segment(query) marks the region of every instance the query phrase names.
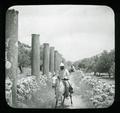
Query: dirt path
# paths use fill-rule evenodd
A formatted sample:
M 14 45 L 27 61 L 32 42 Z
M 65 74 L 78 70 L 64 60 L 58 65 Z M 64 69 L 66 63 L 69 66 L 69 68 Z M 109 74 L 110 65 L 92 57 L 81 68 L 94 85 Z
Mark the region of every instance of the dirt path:
M 82 96 L 80 88 L 81 87 L 83 86 L 79 86 L 77 81 L 79 81 L 79 78 L 78 80 L 80 73 L 76 72 L 73 73 L 71 73 L 70 80 L 69 79 L 71 86 L 72 84 L 72 86 L 74 90 L 74 92 L 72 96 L 73 104 L 74 105 L 71 105 L 71 101 L 70 98 L 66 99 L 65 98 L 64 107 L 60 106 L 58 106 L 58 108 L 67 109 L 79 109 L 90 108 L 87 100 L 86 102 Z M 54 108 L 55 106 L 54 90 L 53 89 L 51 93 L 49 92 L 51 96 L 52 94 L 52 100 L 50 95 L 48 98 L 48 100 L 45 98 L 48 96 L 46 91 L 49 91 L 46 89 L 41 91 L 43 92 L 41 93 L 42 92 L 38 92 L 38 96 L 39 94 L 38 98 L 39 97 L 43 97 L 39 99 L 42 99 L 42 100 L 38 101 L 40 100 L 37 98 L 38 99 L 34 101 L 38 103 L 36 104 L 34 104 L 34 102 L 29 105 L 32 105 L 34 109 L 35 106 L 38 106 L 39 109 L 39 107 L 42 108 L 48 108 L 49 105 L 51 106 L 49 108 Z M 42 103 L 44 102 L 40 102 L 43 100 L 47 102 Z M 22 77 L 21 75 L 20 78 Z M 46 97 L 45 95 L 46 93 Z M 49 103 L 48 101 L 49 99 Z
M 73 104 L 74 105 L 71 105 L 70 98 L 66 99 L 64 105 L 65 108 L 72 109 L 76 109 L 89 108 L 87 104 L 83 99 L 80 93 L 79 95 L 77 92 L 78 88 L 78 86 L 76 86 L 73 80 L 74 74 L 75 74 L 77 73 L 72 73 L 72 74 L 70 78 L 70 83 L 71 83 L 74 90 L 74 92 L 72 96 Z
M 70 104 L 70 99 L 67 99 L 65 102 L 65 106 L 64 104 L 65 108 L 74 109 L 88 108 L 85 102 L 83 101 L 81 96 L 79 95 L 73 95 L 72 100 L 73 98 L 73 105 Z

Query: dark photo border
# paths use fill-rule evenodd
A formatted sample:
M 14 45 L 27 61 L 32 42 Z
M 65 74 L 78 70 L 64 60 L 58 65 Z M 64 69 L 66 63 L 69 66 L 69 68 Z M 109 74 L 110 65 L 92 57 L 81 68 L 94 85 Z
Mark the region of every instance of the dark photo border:
M 0 107 L 2 112 L 8 112 L 6 113 L 13 112 L 44 112 L 42 111 L 51 112 L 82 112 L 108 112 L 112 111 L 114 112 L 118 109 L 119 111 L 119 105 L 118 105 L 120 101 L 120 74 L 119 76 L 120 70 L 119 66 L 120 58 L 120 52 L 119 48 L 120 44 L 120 11 L 119 2 L 110 2 L 103 0 L 105 1 L 97 0 L 84 0 L 76 1 L 78 0 L 68 1 L 70 2 L 63 0 L 65 1 L 60 0 L 60 1 L 57 0 L 57 1 L 33 0 L 27 0 L 29 1 L 21 0 L 2 0 L 4 1 L 0 1 L 0 47 L 1 51 L 0 52 L 1 60 L 0 66 L 1 64 L 0 74 L 1 78 L 0 76 Z M 62 4 L 68 5 L 74 4 L 72 5 L 106 5 L 112 8 L 114 12 L 115 16 L 115 99 L 113 105 L 108 108 L 96 109 L 62 109 L 59 110 L 55 109 L 17 109 L 19 108 L 13 109 L 11 108 L 6 104 L 5 99 L 5 63 L 5 15 L 8 8 L 15 5 L 58 5 L 56 4 L 61 5 L 59 4 L 64 5 Z

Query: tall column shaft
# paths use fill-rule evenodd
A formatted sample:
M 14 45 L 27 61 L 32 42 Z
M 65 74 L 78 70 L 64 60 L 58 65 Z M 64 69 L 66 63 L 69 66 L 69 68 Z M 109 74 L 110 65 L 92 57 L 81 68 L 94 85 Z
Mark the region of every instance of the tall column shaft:
M 54 69 L 55 73 L 57 73 L 58 67 L 58 51 L 56 49 L 54 52 Z
M 54 47 L 50 47 L 50 56 L 49 69 L 52 74 L 54 74 Z
M 39 38 L 39 34 L 32 34 L 32 75 L 34 75 L 39 76 L 40 72 L 40 47 Z
M 5 33 L 6 37 L 6 77 L 9 77 L 13 84 L 12 89 L 12 105 L 10 106 L 15 107 L 17 107 L 17 96 L 16 92 L 17 94 L 16 90 L 17 90 L 16 86 L 17 82 L 16 83 L 17 75 L 18 59 L 18 11 L 12 10 L 8 10 L 6 13 L 6 29 Z
M 59 67 L 62 61 L 61 56 L 61 55 L 62 54 L 58 53 L 58 65 Z
M 49 73 L 49 44 L 48 43 L 44 43 L 43 54 L 43 74 L 44 74 L 48 75 Z
M 40 48 L 40 71 L 43 72 L 43 45 L 41 45 Z
M 60 58 L 59 53 L 58 51 L 57 58 L 57 69 L 59 72 L 59 70 Z

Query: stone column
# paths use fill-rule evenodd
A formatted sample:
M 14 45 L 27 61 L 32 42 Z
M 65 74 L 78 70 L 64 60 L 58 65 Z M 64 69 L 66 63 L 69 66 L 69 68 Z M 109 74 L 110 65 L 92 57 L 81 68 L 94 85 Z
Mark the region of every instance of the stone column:
M 54 52 L 54 70 L 56 74 L 57 72 L 57 67 L 58 63 L 57 65 L 58 59 L 58 51 L 56 49 Z
M 59 66 L 61 64 L 62 60 L 62 56 L 59 52 Z
M 39 34 L 32 34 L 32 63 L 31 61 L 32 67 L 32 75 L 39 76 L 40 72 L 40 47 L 39 38 Z
M 47 43 L 42 44 L 44 45 L 43 52 L 43 74 L 48 75 L 49 73 L 49 44 Z
M 54 74 L 54 47 L 50 47 L 50 56 L 49 69 L 52 74 Z
M 40 48 L 40 70 L 43 74 L 43 45 L 41 45 Z
M 57 70 L 61 69 L 60 68 L 60 66 L 59 68 L 61 61 L 61 57 L 59 52 L 58 55 L 58 59 L 57 66 Z
M 17 82 L 17 75 L 18 59 L 18 11 L 12 10 L 7 10 L 6 15 L 6 29 L 5 33 L 6 39 L 6 78 L 8 77 L 11 81 L 13 85 L 12 86 L 12 94 L 11 99 L 12 97 L 12 102 L 10 103 L 13 103 L 9 106 L 15 107 L 13 108 L 17 107 L 17 86 L 16 88 Z

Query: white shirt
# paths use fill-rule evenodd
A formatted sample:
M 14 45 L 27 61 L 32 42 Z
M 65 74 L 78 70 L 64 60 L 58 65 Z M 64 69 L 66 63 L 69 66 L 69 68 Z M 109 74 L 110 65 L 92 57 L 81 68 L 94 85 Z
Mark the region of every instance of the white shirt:
M 59 71 L 59 77 L 62 79 L 67 78 L 65 79 L 69 79 L 69 73 L 67 69 L 63 69 L 65 70 L 60 71 L 62 70 Z

